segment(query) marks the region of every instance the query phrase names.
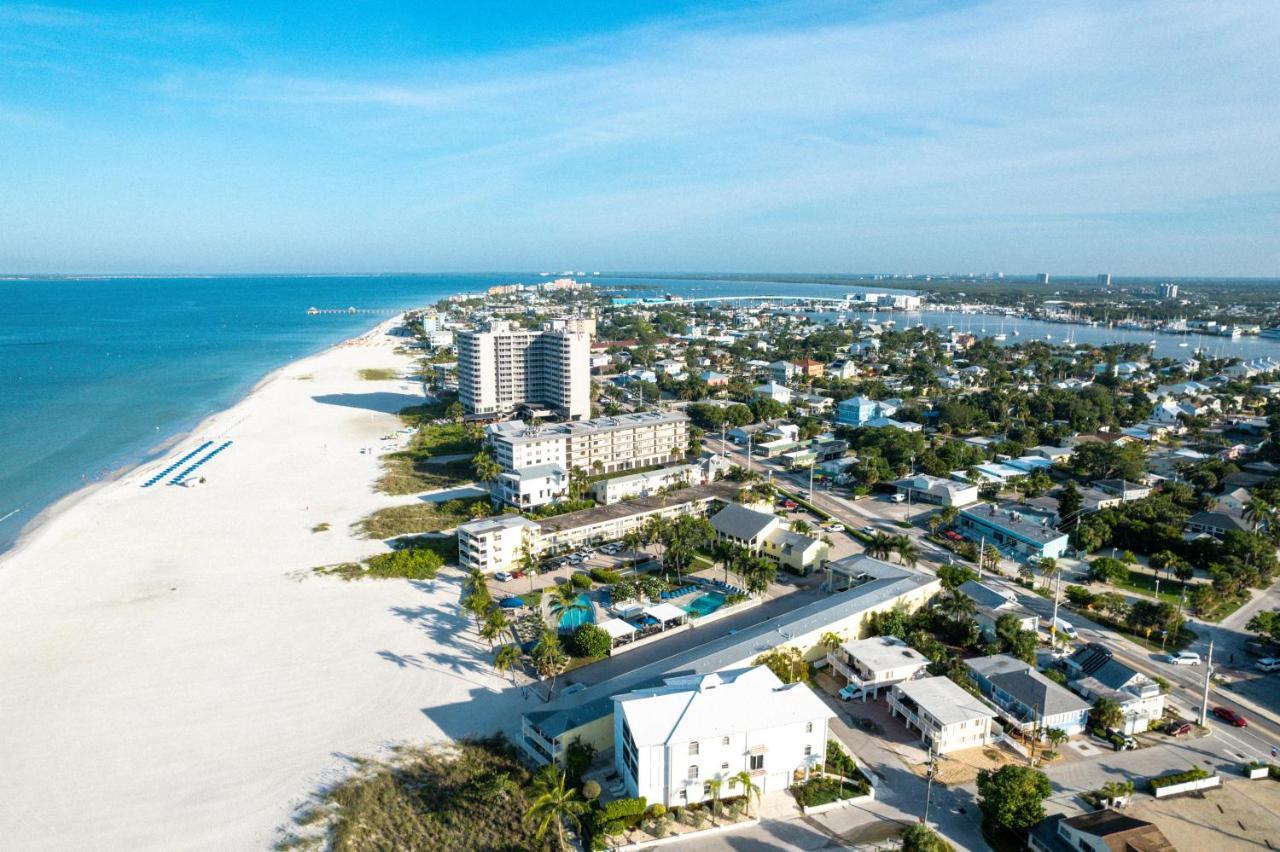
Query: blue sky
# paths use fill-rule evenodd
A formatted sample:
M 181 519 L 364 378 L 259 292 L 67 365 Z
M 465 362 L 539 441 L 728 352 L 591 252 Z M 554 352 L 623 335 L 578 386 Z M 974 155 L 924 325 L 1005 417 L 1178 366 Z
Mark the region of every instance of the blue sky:
M 18 272 L 454 271 L 539 269 L 913 272 L 980 271 L 1280 276 L 1280 5 L 1270 0 L 1117 2 L 826 3 L 480 2 L 467 3 L 327 4 L 184 4 L 0 5 L 0 270 Z

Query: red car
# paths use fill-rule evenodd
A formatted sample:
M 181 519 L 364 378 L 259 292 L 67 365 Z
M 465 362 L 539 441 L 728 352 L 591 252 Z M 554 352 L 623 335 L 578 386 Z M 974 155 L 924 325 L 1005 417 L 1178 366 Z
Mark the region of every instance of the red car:
M 798 504 L 794 501 L 790 500 L 785 500 L 782 504 L 785 509 L 789 510 L 793 510 L 798 508 Z
M 1233 711 L 1225 707 L 1218 706 L 1213 709 L 1213 714 L 1220 719 L 1236 727 L 1247 727 L 1247 722 L 1244 717 Z
M 1180 721 L 1172 721 L 1164 729 L 1166 734 L 1173 737 L 1177 737 L 1191 733 L 1193 727 L 1191 723 Z

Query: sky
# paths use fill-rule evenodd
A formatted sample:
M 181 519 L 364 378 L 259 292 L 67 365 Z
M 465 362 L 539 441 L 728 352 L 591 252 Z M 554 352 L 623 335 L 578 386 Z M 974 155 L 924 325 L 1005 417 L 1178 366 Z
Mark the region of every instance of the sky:
M 957 273 L 1280 276 L 1280 4 L 1270 0 L 1040 3 L 1029 0 L 977 2 L 621 2 L 237 3 L 26 5 L 0 2 L 0 271 L 13 273 L 408 272 L 519 270 Z

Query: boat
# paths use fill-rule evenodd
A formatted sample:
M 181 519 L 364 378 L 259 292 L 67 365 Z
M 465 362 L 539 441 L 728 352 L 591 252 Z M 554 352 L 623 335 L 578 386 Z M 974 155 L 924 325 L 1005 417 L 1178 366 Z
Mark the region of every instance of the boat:
M 1177 344 L 1179 348 L 1185 348 L 1189 346 L 1189 344 L 1185 341 L 1178 344 Z
M 999 342 L 1003 342 L 1007 340 L 1007 335 L 1003 333 L 999 333 L 993 336 L 993 340 Z

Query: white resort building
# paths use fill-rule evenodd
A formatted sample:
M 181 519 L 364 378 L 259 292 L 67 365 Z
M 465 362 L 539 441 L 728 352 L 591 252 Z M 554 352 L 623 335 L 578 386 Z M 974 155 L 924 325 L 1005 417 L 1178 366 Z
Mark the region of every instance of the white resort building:
M 577 467 L 591 474 L 612 473 L 680 461 L 688 450 L 688 416 L 681 412 L 644 412 L 577 422 L 538 426 L 515 420 L 490 425 L 487 430 L 489 443 L 493 449 L 495 460 L 506 470 L 518 470 L 527 466 L 552 463 L 561 465 L 567 472 Z
M 494 321 L 481 330 L 463 332 L 457 335 L 459 390 L 461 401 L 467 414 L 476 417 L 503 417 L 524 405 L 549 408 L 560 417 L 579 421 L 590 416 L 590 334 L 565 327 L 559 331 L 548 327 L 540 331 L 517 328 L 504 321 Z
M 784 685 L 768 667 L 758 667 L 667 679 L 663 684 L 614 696 L 614 763 L 630 794 L 672 807 L 711 799 L 713 778 L 722 781 L 721 797 L 743 794 L 735 776 L 745 770 L 762 795 L 787 789 L 795 780 L 803 779 L 825 759 L 828 720 L 835 715 L 805 683 Z

